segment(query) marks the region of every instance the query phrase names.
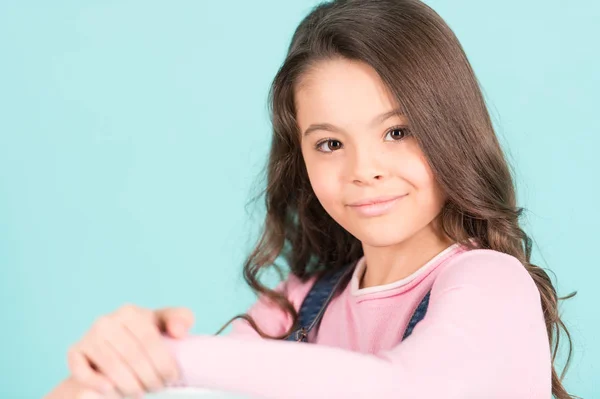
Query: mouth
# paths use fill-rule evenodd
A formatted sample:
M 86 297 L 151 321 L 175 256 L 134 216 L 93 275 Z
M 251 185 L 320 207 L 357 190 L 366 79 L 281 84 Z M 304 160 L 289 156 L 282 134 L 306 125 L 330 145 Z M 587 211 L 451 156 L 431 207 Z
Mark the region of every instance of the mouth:
M 403 194 L 405 195 L 389 196 L 385 196 L 367 199 L 354 202 L 348 205 L 352 209 L 361 215 L 366 217 L 379 216 L 388 213 L 400 200 L 409 194 Z

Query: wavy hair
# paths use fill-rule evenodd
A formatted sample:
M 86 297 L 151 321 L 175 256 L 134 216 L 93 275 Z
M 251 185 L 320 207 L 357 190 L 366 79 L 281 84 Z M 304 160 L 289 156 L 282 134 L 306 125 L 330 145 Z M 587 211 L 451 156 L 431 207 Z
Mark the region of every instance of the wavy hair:
M 340 268 L 363 256 L 361 243 L 335 222 L 323 209 L 312 190 L 301 154 L 299 130 L 295 118 L 294 91 L 303 75 L 321 61 L 340 58 L 366 63 L 375 69 L 410 121 L 411 131 L 425 155 L 441 188 L 448 198 L 440 214 L 442 228 L 451 239 L 470 248 L 479 247 L 503 252 L 519 259 L 529 273 L 539 291 L 554 365 L 562 329 L 567 336 L 569 353 L 561 376 L 552 366 L 552 394 L 559 399 L 571 398 L 561 382 L 568 368 L 572 350 L 571 338 L 559 314 L 557 293 L 546 271 L 530 262 L 532 241 L 518 223 L 524 208 L 517 207 L 514 183 L 506 160 L 496 135 L 477 79 L 458 39 L 441 17 L 427 5 L 417 0 L 340 0 L 319 4 L 301 22 L 294 34 L 285 59 L 273 81 L 269 96 L 273 133 L 267 169 L 266 218 L 262 235 L 244 265 L 244 279 L 256 293 L 270 300 L 290 315 L 294 323 L 285 334 L 276 337 L 265 334 L 249 314 L 235 316 L 246 320 L 263 338 L 285 339 L 297 325 L 297 312 L 284 294 L 269 288 L 260 281 L 259 274 L 282 257 L 292 273 L 304 281 L 328 269 Z

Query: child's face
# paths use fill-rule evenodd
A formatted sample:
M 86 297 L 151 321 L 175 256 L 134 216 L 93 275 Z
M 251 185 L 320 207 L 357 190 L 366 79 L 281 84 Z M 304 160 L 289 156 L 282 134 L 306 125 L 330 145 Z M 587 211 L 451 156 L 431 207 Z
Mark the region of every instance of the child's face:
M 397 105 L 374 70 L 366 64 L 345 60 L 323 61 L 303 77 L 296 91 L 297 120 L 302 137 L 301 142 L 302 152 L 312 187 L 322 206 L 337 222 L 364 244 L 378 247 L 398 244 L 417 234 L 436 234 L 432 221 L 440 212 L 445 199 L 435 181 L 431 170 L 416 140 L 401 129 L 409 122 L 404 116 L 394 114 L 384 119 L 379 117 L 397 108 Z M 317 127 L 306 135 L 308 127 L 324 124 L 330 125 Z M 385 201 L 378 204 L 359 206 L 374 201 Z

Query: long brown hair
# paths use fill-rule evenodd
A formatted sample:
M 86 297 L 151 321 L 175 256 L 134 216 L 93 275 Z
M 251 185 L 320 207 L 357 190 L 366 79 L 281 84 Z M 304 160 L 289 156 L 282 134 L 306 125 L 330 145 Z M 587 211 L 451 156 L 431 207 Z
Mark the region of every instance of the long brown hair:
M 451 239 L 468 247 L 488 248 L 514 256 L 521 261 L 538 287 L 554 362 L 558 348 L 561 329 L 565 332 L 569 346 L 569 354 L 561 377 L 552 367 L 552 393 L 558 399 L 570 398 L 561 382 L 568 367 L 572 350 L 571 338 L 559 315 L 557 293 L 546 271 L 530 262 L 532 241 L 518 223 L 524 209 L 516 206 L 516 195 L 512 176 L 497 138 L 476 77 L 460 43 L 452 31 L 436 12 L 418 0 L 339 0 L 318 5 L 300 24 L 294 34 L 284 62 L 274 79 L 269 96 L 273 133 L 267 169 L 266 218 L 262 237 L 244 265 L 244 278 L 255 292 L 269 299 L 288 313 L 295 323 L 282 336 L 270 336 L 247 314 L 235 317 L 246 319 L 261 336 L 272 339 L 284 339 L 297 325 L 297 312 L 284 294 L 269 288 L 260 282 L 260 273 L 282 256 L 293 275 L 305 280 L 327 269 L 343 267 L 363 256 L 361 243 L 335 222 L 320 205 L 311 188 L 300 151 L 300 137 L 295 117 L 294 91 L 302 75 L 321 60 L 340 58 L 363 62 L 374 68 L 395 98 L 410 121 L 410 129 L 428 160 L 439 185 L 449 197 L 440 215 L 443 230 Z

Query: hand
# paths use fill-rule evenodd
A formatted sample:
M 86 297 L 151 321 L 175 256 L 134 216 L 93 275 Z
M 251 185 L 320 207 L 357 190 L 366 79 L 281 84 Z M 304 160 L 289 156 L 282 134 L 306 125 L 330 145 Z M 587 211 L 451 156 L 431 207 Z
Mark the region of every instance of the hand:
M 109 394 L 101 394 L 84 386 L 72 377 L 70 377 L 59 384 L 53 391 L 46 395 L 43 399 L 121 399 L 121 396 L 115 393 Z
M 82 340 L 71 348 L 68 355 L 69 368 L 75 380 L 84 386 L 106 395 L 116 393 L 122 396 L 140 396 L 145 392 L 158 390 L 164 387 L 165 383 L 174 382 L 179 376 L 178 368 L 175 360 L 161 336 L 162 332 L 174 338 L 181 338 L 186 335 L 193 324 L 193 315 L 190 310 L 183 308 L 171 308 L 154 311 L 127 304 L 111 314 L 99 318 Z

